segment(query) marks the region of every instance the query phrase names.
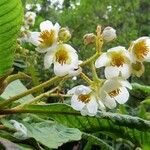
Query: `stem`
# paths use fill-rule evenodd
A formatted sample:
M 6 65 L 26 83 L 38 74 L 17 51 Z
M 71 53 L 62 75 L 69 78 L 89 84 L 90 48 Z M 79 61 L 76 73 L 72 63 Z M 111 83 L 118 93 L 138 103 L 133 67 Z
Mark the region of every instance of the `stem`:
M 80 76 L 89 84 L 91 84 L 93 81 L 87 76 L 82 72 L 81 74 L 80 72 Z
M 59 81 L 65 77 L 60 77 L 56 76 L 51 79 L 41 84 L 26 91 L 10 98 L 10 99 L 4 101 L 0 103 L 0 108 L 2 108 L 14 101 L 15 101 L 23 97 L 32 93 L 34 93 L 40 90 L 41 89 L 45 88 L 53 84 L 54 83 Z
M 71 95 L 63 94 L 54 93 L 49 96 L 51 97 L 71 97 Z
M 91 67 L 92 71 L 93 79 L 95 82 L 99 81 L 99 80 L 96 70 L 94 63 L 95 62 L 91 62 Z
M 37 102 L 44 97 L 49 97 L 51 93 L 58 89 L 58 86 L 49 91 L 41 94 L 33 99 L 26 103 L 24 103 L 18 106 L 13 108 L 14 109 L 22 108 L 24 105 L 28 104 L 32 104 Z
M 20 79 L 30 79 L 32 78 L 24 73 L 20 72 L 16 73 L 18 74 L 11 75 L 6 78 L 6 80 L 7 84 L 8 84 L 15 80 Z
M 95 61 L 100 55 L 101 54 L 97 52 L 97 54 L 96 52 L 93 56 L 86 60 L 82 63 L 80 65 L 81 67 L 86 65 L 92 62 L 93 61 Z

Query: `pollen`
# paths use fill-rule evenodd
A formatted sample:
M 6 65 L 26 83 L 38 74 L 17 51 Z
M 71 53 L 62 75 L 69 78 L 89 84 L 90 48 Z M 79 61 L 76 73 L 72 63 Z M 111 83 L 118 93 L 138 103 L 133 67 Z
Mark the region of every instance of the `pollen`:
M 123 55 L 121 53 L 115 52 L 111 54 L 111 65 L 113 66 L 117 66 L 118 67 L 123 66 L 124 62 L 125 64 L 125 59 Z
M 114 90 L 108 93 L 111 98 L 115 97 L 116 96 L 120 93 L 120 89 L 115 89 L 117 90 Z
M 51 31 L 46 30 L 42 32 L 41 31 L 40 37 L 41 47 L 47 47 L 52 46 L 53 42 L 54 44 L 55 36 L 54 38 L 55 33 L 54 30 L 49 30 Z
M 90 94 L 82 94 L 78 96 L 79 101 L 82 101 L 84 103 L 88 103 L 90 100 Z
M 147 41 L 143 40 L 139 42 L 134 45 L 133 49 L 135 54 L 137 58 L 137 59 L 141 60 L 142 59 L 148 54 L 149 50 L 148 45 L 147 47 L 146 42 Z
M 55 55 L 56 59 L 56 62 L 60 63 L 61 65 L 66 64 L 69 59 L 69 55 L 67 51 L 63 48 L 59 48 L 61 49 L 58 49 Z

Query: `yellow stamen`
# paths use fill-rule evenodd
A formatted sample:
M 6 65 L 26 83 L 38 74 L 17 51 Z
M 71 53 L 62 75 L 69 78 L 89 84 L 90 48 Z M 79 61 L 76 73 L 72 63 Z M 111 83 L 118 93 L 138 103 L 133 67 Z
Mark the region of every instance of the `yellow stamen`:
M 90 100 L 90 94 L 82 94 L 78 96 L 79 101 L 81 101 L 85 103 L 88 103 Z
M 69 56 L 67 51 L 62 47 L 58 49 L 55 55 L 56 59 L 56 62 L 58 62 L 62 65 L 67 63 L 66 62 L 69 60 Z
M 55 39 L 54 34 L 55 36 L 55 31 L 53 30 L 47 31 L 49 30 L 44 30 L 46 31 L 41 32 L 40 37 L 41 47 L 45 47 L 43 48 L 48 47 L 53 45 L 51 44 L 53 44 Z
M 137 58 L 137 59 L 141 60 L 142 59 L 148 54 L 149 50 L 147 44 L 146 46 L 146 41 L 145 40 L 141 40 L 141 41 L 135 44 L 133 48 L 135 54 Z
M 113 66 L 117 66 L 118 67 L 123 66 L 123 65 L 125 62 L 124 56 L 120 53 L 116 52 L 112 52 L 114 53 L 111 53 L 111 65 Z
M 115 89 L 117 90 L 114 90 L 108 93 L 111 98 L 112 98 L 118 95 L 120 91 L 120 89 Z

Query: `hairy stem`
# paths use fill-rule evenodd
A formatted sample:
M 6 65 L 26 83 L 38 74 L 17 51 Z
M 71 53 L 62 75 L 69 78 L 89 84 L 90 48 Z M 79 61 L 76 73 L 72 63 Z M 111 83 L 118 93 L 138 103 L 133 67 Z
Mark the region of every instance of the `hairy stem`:
M 81 78 L 87 82 L 89 84 L 91 84 L 93 81 L 87 76 L 82 72 L 83 73 L 80 73 Z
M 31 79 L 31 77 L 22 72 L 18 72 L 17 74 L 11 75 L 6 78 L 6 80 L 7 84 L 8 84 L 15 80 L 20 79 Z

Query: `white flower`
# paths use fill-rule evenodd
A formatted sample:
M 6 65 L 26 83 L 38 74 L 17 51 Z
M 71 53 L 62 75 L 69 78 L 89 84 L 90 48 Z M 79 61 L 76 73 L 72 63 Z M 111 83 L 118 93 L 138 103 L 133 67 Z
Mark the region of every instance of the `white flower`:
M 91 88 L 83 85 L 78 85 L 80 86 L 77 86 L 68 91 L 68 94 L 73 95 L 71 99 L 71 105 L 73 108 L 74 109 L 78 111 L 81 111 L 81 114 L 85 116 L 85 115 L 94 116 L 97 114 L 98 108 L 98 104 L 96 98 L 93 93 L 91 89 L 89 89 Z
M 112 10 L 112 6 L 111 5 L 107 6 L 108 13 L 109 12 L 113 11 Z
M 45 21 L 40 24 L 40 28 L 41 32 L 33 32 L 32 31 L 30 40 L 33 45 L 37 46 L 36 50 L 41 53 L 45 53 L 46 52 L 52 48 L 57 44 L 58 37 L 58 33 L 60 28 L 59 24 L 57 22 L 54 26 L 52 23 L 53 22 L 46 20 L 48 21 Z
M 95 64 L 96 68 L 99 68 L 105 66 L 105 77 L 108 79 L 120 76 L 121 77 L 125 79 L 127 79 L 131 74 L 131 59 L 130 54 L 124 47 L 120 46 L 116 47 L 110 49 L 105 53 L 104 53 L 96 60 Z
M 33 26 L 35 23 L 36 13 L 29 11 L 27 12 L 26 13 L 24 19 L 25 17 L 25 25 L 29 26 Z
M 54 66 L 54 73 L 59 76 L 62 76 L 73 73 L 73 77 L 76 73 L 76 69 L 77 71 L 79 67 L 78 64 L 78 56 L 75 49 L 69 45 L 67 44 L 58 44 L 57 46 L 53 47 L 54 48 L 50 50 L 52 51 L 48 51 L 44 58 L 44 63 L 45 69 L 48 69 L 51 65 L 53 62 Z
M 150 62 L 150 38 L 148 37 L 141 37 L 137 39 L 138 40 L 133 41 L 129 49 L 133 57 L 134 61 L 144 62 L 142 61 Z
M 116 30 L 111 27 L 107 27 L 103 30 L 102 35 L 103 39 L 107 42 L 109 42 L 115 39 L 116 39 L 117 35 L 116 34 Z
M 127 88 L 132 89 L 132 87 L 130 83 L 128 81 L 119 79 L 115 78 L 117 79 L 112 79 L 106 80 L 100 90 L 100 95 L 101 99 L 105 106 L 111 109 L 116 107 L 116 102 L 120 103 L 118 104 L 123 104 L 127 101 L 129 97 L 129 93 L 127 89 Z

